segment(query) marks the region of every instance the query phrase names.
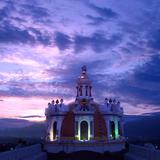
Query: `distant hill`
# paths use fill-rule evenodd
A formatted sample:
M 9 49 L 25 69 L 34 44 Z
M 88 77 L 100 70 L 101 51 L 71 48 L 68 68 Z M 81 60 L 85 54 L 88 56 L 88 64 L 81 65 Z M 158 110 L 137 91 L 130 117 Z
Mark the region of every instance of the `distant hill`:
M 33 124 L 34 124 L 34 122 L 28 121 L 24 119 L 9 118 L 0 118 L 0 130 L 2 130 L 8 128 L 20 128 L 29 126 Z
M 160 115 L 154 115 L 136 116 L 134 115 L 130 116 L 131 115 L 123 117 L 125 118 L 124 132 L 126 137 L 128 137 L 131 139 L 137 138 L 140 139 L 160 139 Z M 3 136 L 10 137 L 18 137 L 22 138 L 26 137 L 33 138 L 37 138 L 44 137 L 45 133 L 45 123 L 43 122 L 39 123 L 26 121 L 27 120 L 11 119 L 0 119 L 0 136 L 3 137 Z
M 43 123 L 33 123 L 32 125 L 32 122 L 30 126 L 29 126 L 18 128 L 10 128 L 2 129 L 1 128 L 0 133 L 1 138 L 2 136 L 13 137 L 18 137 L 22 138 L 26 137 L 33 138 L 39 138 L 44 137 L 45 133 L 45 124 Z
M 145 116 L 131 116 L 126 117 L 126 124 L 125 122 L 124 128 L 125 136 L 130 138 L 130 139 L 134 138 L 145 139 L 160 139 L 160 115 L 147 115 Z

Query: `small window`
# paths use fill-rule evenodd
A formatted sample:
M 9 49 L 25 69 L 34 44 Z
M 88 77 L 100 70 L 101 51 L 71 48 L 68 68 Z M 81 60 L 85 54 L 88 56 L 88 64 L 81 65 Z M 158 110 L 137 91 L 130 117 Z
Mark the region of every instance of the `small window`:
M 53 125 L 53 138 L 55 141 L 57 134 L 57 122 L 55 121 Z
M 111 136 L 110 134 L 111 138 L 111 139 L 115 140 L 116 139 L 115 130 L 115 122 L 114 121 L 110 121 L 110 130 Z

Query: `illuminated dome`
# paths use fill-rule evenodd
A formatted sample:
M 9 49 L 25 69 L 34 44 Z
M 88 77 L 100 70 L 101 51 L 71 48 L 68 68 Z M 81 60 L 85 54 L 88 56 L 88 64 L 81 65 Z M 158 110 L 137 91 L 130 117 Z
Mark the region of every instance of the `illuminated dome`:
M 62 98 L 60 101 L 56 100 L 56 104 L 54 104 L 54 100 L 50 103 L 48 103 L 48 107 L 45 112 L 46 118 L 47 127 L 46 136 L 46 143 L 48 143 L 54 147 L 58 144 L 64 145 L 63 142 L 68 143 L 72 142 L 72 144 L 90 143 L 94 145 L 102 141 L 104 146 L 105 143 L 105 150 L 107 151 L 112 148 L 114 151 L 113 145 L 117 151 L 124 149 L 123 125 L 123 109 L 121 106 L 119 101 L 114 100 L 110 98 L 105 98 L 104 104 L 100 104 L 94 101 L 92 94 L 92 83 L 87 74 L 87 69 L 85 65 L 81 69 L 81 73 L 76 82 L 76 97 L 73 103 L 68 104 L 64 104 Z M 62 147 L 60 151 L 64 151 Z M 119 146 L 117 149 L 117 145 Z M 82 149 L 85 150 L 85 148 Z M 53 148 L 56 149 L 58 148 Z

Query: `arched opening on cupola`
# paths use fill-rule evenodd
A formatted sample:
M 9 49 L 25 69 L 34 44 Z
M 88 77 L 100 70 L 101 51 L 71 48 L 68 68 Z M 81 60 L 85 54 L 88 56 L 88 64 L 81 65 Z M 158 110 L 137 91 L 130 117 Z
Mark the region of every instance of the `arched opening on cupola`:
M 112 140 L 115 140 L 116 139 L 115 128 L 115 122 L 114 121 L 110 121 L 110 134 L 111 132 L 110 136 Z
M 57 138 L 57 124 L 56 120 L 53 124 L 53 140 L 56 140 Z
M 122 122 L 118 121 L 118 132 L 119 136 L 122 136 L 122 132 L 121 123 Z
M 82 121 L 80 124 L 80 140 L 88 140 L 88 122 L 86 121 Z

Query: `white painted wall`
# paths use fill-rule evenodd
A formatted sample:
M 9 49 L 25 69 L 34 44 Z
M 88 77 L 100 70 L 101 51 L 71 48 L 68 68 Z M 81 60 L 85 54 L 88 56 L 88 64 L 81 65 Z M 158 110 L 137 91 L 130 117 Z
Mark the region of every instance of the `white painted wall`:
M 117 116 L 118 115 L 114 115 L 110 114 L 112 115 L 103 115 L 103 117 L 104 117 L 107 129 L 107 136 L 108 134 L 107 139 L 110 140 L 111 140 L 110 133 L 111 135 L 110 128 L 110 121 L 114 121 L 115 125 L 115 128 L 118 132 L 118 122 L 119 120 L 122 124 L 123 123 L 121 117 Z M 117 137 L 118 140 L 120 137 Z M 123 131 L 123 128 L 122 129 Z
M 50 134 L 50 141 L 53 141 L 53 125 L 56 120 L 57 124 L 57 131 L 58 131 L 57 135 L 57 139 L 60 139 L 61 128 L 64 117 L 63 115 L 58 115 L 60 116 L 54 116 L 50 117 L 49 123 L 49 127 L 48 131 Z

